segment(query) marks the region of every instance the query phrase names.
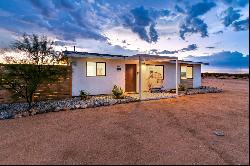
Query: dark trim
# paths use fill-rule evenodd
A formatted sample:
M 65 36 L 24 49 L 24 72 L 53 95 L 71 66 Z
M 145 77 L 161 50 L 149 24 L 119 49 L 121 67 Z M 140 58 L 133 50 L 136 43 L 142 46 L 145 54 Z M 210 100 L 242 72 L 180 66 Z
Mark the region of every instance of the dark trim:
M 162 66 L 163 68 L 163 79 L 161 80 L 164 80 L 165 76 L 164 78 L 165 72 L 164 65 L 154 65 L 157 66 Z
M 96 64 L 96 75 L 94 76 L 88 76 L 87 73 L 87 63 L 92 61 L 86 61 L 86 77 L 95 77 L 106 76 L 106 62 L 92 62 Z M 97 63 L 105 63 L 105 75 L 97 75 Z
M 180 67 L 180 80 L 193 79 L 194 79 L 194 70 L 193 72 L 194 68 L 193 70 L 193 65 L 185 64 L 181 64 Z M 181 78 L 181 66 L 192 67 L 192 78 L 188 78 L 184 79 Z
M 106 76 L 106 62 L 96 62 L 96 76 Z M 100 63 L 104 63 L 105 65 L 105 74 L 103 75 L 97 75 L 97 64 Z

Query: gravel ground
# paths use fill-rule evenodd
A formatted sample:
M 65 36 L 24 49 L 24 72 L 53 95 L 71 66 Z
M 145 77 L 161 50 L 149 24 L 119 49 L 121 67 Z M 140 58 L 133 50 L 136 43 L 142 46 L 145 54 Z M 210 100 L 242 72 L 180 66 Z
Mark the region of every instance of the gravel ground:
M 184 96 L 176 98 L 132 103 L 72 111 L 54 112 L 21 118 L 9 120 L 0 121 L 0 164 L 249 164 L 249 93 L 249 80 L 205 79 L 202 85 L 214 86 L 222 88 L 225 92 Z M 215 136 L 215 132 L 223 132 L 223 136 Z

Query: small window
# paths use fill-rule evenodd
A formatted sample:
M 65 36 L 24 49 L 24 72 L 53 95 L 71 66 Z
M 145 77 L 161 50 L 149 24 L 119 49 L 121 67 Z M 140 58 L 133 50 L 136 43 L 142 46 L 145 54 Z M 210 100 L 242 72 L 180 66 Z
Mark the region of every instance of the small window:
M 86 65 L 87 65 L 86 70 L 87 70 L 86 73 L 87 76 L 105 76 L 106 74 L 106 63 L 104 62 L 87 62 Z
M 181 66 L 181 79 L 186 79 L 186 66 Z
M 193 67 L 191 66 L 181 66 L 181 79 L 192 79 L 193 77 Z
M 96 70 L 97 70 L 96 73 L 97 76 L 105 76 L 106 74 L 106 63 L 104 62 L 97 62 L 96 65 L 97 65 Z

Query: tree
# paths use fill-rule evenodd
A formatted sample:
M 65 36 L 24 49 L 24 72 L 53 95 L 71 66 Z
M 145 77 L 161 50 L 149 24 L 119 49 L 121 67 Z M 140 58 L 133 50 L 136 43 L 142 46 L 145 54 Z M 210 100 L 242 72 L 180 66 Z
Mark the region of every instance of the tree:
M 22 38 L 14 42 L 11 46 L 12 50 L 21 55 L 17 57 L 9 56 L 5 57 L 6 63 L 0 66 L 0 86 L 10 91 L 12 95 L 13 99 L 22 98 L 26 100 L 29 105 L 29 109 L 31 109 L 33 105 L 33 94 L 37 89 L 39 85 L 46 82 L 51 83 L 57 81 L 61 77 L 66 77 L 68 73 L 66 66 L 59 65 L 62 59 L 65 60 L 65 58 L 62 53 L 56 52 L 53 47 L 53 42 L 49 40 L 46 36 L 39 36 L 34 34 L 32 35 L 28 35 L 24 34 Z

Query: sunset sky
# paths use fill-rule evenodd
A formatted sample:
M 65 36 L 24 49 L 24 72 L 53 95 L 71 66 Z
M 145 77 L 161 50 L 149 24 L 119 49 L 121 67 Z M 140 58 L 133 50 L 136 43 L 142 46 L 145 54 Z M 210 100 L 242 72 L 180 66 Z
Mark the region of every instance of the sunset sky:
M 173 56 L 177 56 L 181 59 L 209 62 L 211 66 L 203 68 L 203 72 L 208 71 L 233 72 L 248 72 L 249 54 L 249 0 L 243 0 L 170 0 L 69 0 L 0 0 L 0 48 L 8 48 L 11 42 L 19 37 L 24 33 L 30 34 L 35 33 L 47 36 L 56 42 L 56 50 L 73 50 L 73 46 L 76 46 L 77 51 L 82 51 L 104 53 L 128 55 L 133 55 L 139 53 L 144 53 Z

